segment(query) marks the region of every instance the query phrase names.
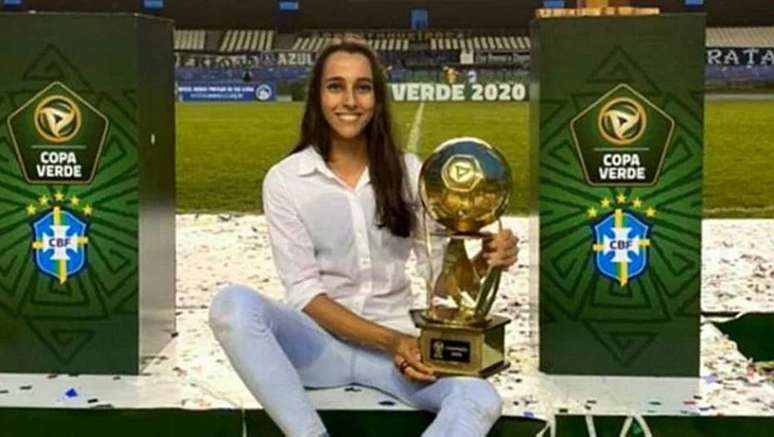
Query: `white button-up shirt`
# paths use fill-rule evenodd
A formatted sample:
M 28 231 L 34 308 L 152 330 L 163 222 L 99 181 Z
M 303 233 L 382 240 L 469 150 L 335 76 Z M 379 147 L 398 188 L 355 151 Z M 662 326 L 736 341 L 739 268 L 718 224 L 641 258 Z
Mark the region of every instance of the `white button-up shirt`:
M 413 248 L 421 261 L 426 259 L 421 232 L 414 232 L 408 239 L 395 236 L 386 228 L 379 228 L 376 223 L 374 194 L 367 168 L 363 173 L 354 189 L 342 182 L 331 170 L 312 146 L 300 152 L 288 156 L 269 170 L 263 183 L 263 202 L 274 260 L 280 278 L 286 290 L 286 303 L 301 311 L 315 295 L 323 293 L 355 313 L 369 320 L 408 333 L 416 333 L 408 312 L 412 303 L 410 285 L 406 272 L 406 262 Z M 404 157 L 411 193 L 410 203 L 419 205 L 417 185 L 421 161 L 414 155 L 405 153 Z M 416 213 L 417 229 L 421 228 L 421 217 Z

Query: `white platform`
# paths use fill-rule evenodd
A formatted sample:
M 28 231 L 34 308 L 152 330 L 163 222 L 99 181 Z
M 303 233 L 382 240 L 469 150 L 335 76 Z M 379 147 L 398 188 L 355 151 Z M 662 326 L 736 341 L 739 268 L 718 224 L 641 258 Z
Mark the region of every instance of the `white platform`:
M 230 366 L 207 326 L 208 305 L 216 289 L 233 282 L 250 285 L 279 300 L 283 291 L 275 275 L 263 216 L 184 215 L 177 217 L 178 265 L 178 335 L 159 356 L 151 358 L 143 376 L 121 376 L 0 374 L 0 407 L 251 409 L 260 408 Z M 774 385 L 755 371 L 732 343 L 710 323 L 702 323 L 701 378 L 647 378 L 548 376 L 537 371 L 537 355 L 528 342 L 528 315 L 526 218 L 506 218 L 506 225 L 522 235 L 519 265 L 504 277 L 494 311 L 513 318 L 506 338 L 511 369 L 491 378 L 505 400 L 504 413 L 509 416 L 532 417 L 551 421 L 555 414 L 650 416 L 722 415 L 774 416 Z M 702 310 L 717 312 L 754 310 L 774 312 L 774 220 L 704 220 Z M 376 410 L 405 410 L 409 408 L 376 391 L 357 387 L 310 391 L 314 403 L 319 409 Z M 418 307 L 422 301 L 422 283 L 414 273 L 415 299 Z

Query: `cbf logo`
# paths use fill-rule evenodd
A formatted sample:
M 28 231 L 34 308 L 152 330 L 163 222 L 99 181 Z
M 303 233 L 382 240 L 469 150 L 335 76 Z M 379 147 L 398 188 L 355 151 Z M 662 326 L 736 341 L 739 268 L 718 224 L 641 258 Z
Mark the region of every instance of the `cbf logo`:
M 626 195 L 620 193 L 615 199 L 605 198 L 600 201 L 601 215 L 597 205 L 588 209 L 587 214 L 590 219 L 594 220 L 591 225 L 593 236 L 592 249 L 594 253 L 594 264 L 597 271 L 604 276 L 619 283 L 623 287 L 646 271 L 649 264 L 648 252 L 651 245 L 650 233 L 652 226 L 639 214 L 643 214 L 648 218 L 655 218 L 656 211 L 652 207 L 644 208 L 643 203 L 640 199 L 636 198 L 629 202 Z
M 36 267 L 42 273 L 57 279 L 60 284 L 64 284 L 68 279 L 80 273 L 86 267 L 86 262 L 88 239 L 88 224 L 85 218 L 93 214 L 93 209 L 89 204 L 80 208 L 81 200 L 76 196 L 67 197 L 58 191 L 52 199 L 45 195 L 39 198 L 36 204 L 29 204 L 26 209 L 27 214 L 32 217 L 32 245 Z

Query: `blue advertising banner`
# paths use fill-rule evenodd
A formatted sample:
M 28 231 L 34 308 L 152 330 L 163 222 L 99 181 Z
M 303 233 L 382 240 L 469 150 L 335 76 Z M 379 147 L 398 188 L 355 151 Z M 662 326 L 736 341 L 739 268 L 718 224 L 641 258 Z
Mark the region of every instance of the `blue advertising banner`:
M 261 102 L 274 101 L 276 98 L 276 87 L 274 83 L 270 82 L 263 82 L 254 84 L 190 84 L 182 83 L 177 85 L 177 101 L 256 101 Z

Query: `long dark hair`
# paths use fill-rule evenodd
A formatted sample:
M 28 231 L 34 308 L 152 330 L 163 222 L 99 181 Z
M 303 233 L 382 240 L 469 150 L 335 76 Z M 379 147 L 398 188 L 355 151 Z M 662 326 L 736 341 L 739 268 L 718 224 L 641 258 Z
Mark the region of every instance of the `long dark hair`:
M 318 55 L 309 84 L 299 140 L 290 154 L 299 152 L 310 146 L 314 146 L 327 163 L 330 158 L 330 128 L 323 115 L 321 104 L 322 75 L 325 62 L 332 54 L 342 51 L 354 54 L 361 54 L 368 59 L 372 71 L 375 103 L 372 119 L 365 128 L 370 179 L 375 194 L 377 223 L 379 227 L 386 227 L 394 236 L 409 237 L 413 224 L 413 216 L 409 205 L 404 196 L 408 193 L 408 185 L 401 148 L 394 141 L 390 108 L 387 99 L 387 85 L 376 53 L 363 41 L 351 38 L 345 38 L 328 45 Z

